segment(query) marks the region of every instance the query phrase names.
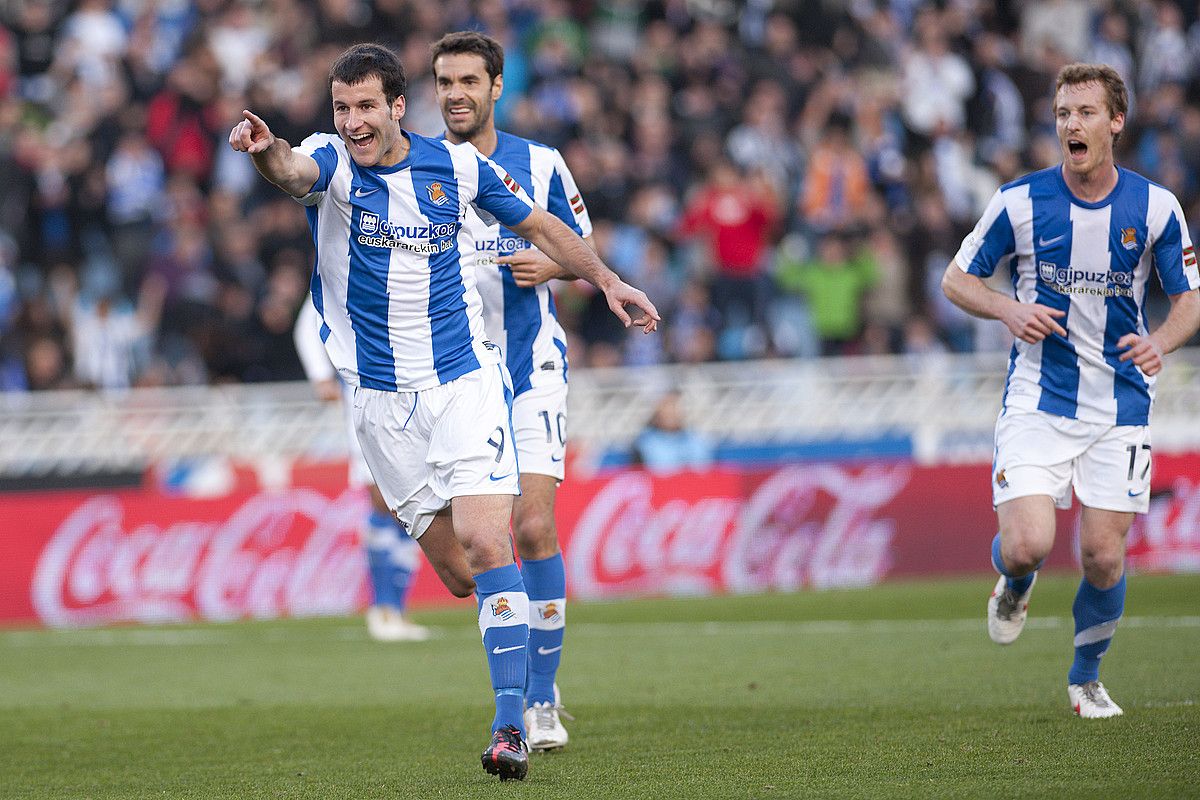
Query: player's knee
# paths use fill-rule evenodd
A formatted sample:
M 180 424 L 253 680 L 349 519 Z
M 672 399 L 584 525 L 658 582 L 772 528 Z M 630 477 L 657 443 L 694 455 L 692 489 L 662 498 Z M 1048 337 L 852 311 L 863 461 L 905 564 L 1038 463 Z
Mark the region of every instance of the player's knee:
M 553 514 L 545 509 L 524 512 L 514 520 L 514 533 L 519 553 L 524 558 L 540 559 L 550 557 L 558 550 L 557 535 Z
M 451 575 L 443 575 L 443 582 L 452 595 L 458 598 L 465 598 L 470 597 L 475 593 L 476 585 L 472 579 L 468 576 Z
M 1107 548 L 1084 548 L 1080 549 L 1081 562 L 1085 576 L 1091 584 L 1097 588 L 1104 589 L 1116 583 L 1119 579 L 1123 571 L 1123 555 L 1119 550 Z
M 1006 542 L 1003 551 L 1005 565 L 1013 574 L 1024 574 L 1037 569 L 1047 554 L 1037 543 L 1034 537 L 1019 537 L 1014 537 L 1012 542 Z

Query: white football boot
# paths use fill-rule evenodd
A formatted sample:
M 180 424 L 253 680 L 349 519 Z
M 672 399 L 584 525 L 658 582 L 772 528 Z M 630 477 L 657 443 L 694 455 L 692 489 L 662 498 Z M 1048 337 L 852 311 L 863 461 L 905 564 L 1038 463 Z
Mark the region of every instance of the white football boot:
M 1000 577 L 988 601 L 987 608 L 987 619 L 989 636 L 996 643 L 1006 645 L 1016 640 L 1022 631 L 1026 620 L 1030 596 L 1036 579 L 1036 571 L 1033 582 L 1025 592 L 1019 595 L 1007 587 L 1007 579 L 1004 575 Z
M 560 719 L 560 714 L 569 719 L 573 719 L 563 709 L 557 684 L 555 684 L 554 703 L 546 702 L 535 703 L 524 711 L 524 722 L 527 733 L 527 742 L 530 750 L 542 752 L 562 748 L 568 743 L 568 734 Z
M 430 632 L 428 628 L 408 621 L 398 609 L 387 606 L 370 606 L 366 613 L 366 621 L 369 635 L 374 640 L 384 642 L 396 642 L 423 641 L 430 638 Z
M 1108 718 L 1123 715 L 1123 710 L 1109 696 L 1104 686 L 1097 680 L 1079 684 L 1072 684 L 1068 686 L 1068 694 L 1071 705 L 1075 713 L 1082 718 L 1097 719 Z

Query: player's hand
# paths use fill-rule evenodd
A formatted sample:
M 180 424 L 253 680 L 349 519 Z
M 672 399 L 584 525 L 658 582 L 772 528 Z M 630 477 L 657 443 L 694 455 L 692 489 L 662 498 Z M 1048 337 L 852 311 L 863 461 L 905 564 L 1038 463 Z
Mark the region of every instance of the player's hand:
M 319 400 L 326 402 L 335 402 L 341 399 L 342 394 L 340 382 L 336 378 L 324 379 L 313 384 L 314 391 Z
M 555 262 L 543 253 L 533 249 L 528 249 L 512 255 L 497 257 L 497 263 L 509 266 L 518 287 L 529 288 L 545 283 L 554 278 L 561 278 L 565 275 L 574 276 L 567 273 Z
M 1036 344 L 1054 332 L 1065 338 L 1067 332 L 1056 320 L 1065 316 L 1066 312 L 1040 304 L 1015 302 L 1003 318 L 1004 323 L 1015 337 L 1030 344 Z
M 626 327 L 633 325 L 643 328 L 644 333 L 650 333 L 657 329 L 657 325 L 661 318 L 655 307 L 643 292 L 622 281 L 618 281 L 605 291 L 606 298 L 611 311 L 622 323 Z M 624 305 L 633 305 L 643 312 L 644 316 L 633 320 L 625 310 Z
M 1134 333 L 1130 333 L 1123 336 L 1117 343 L 1117 348 L 1127 350 L 1118 357 L 1120 361 L 1131 361 L 1147 376 L 1152 376 L 1160 372 L 1163 366 L 1163 352 L 1151 335 L 1144 337 Z
M 229 143 L 234 150 L 251 154 L 264 152 L 274 144 L 276 138 L 262 119 L 248 110 L 243 110 L 243 120 L 232 128 L 229 138 Z

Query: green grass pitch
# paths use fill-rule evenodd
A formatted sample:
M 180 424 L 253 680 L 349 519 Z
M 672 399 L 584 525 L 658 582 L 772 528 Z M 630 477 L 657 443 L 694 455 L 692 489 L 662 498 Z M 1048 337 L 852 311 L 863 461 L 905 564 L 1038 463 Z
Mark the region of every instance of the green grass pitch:
M 874 588 L 779 595 L 572 604 L 560 681 L 566 706 L 574 715 L 566 751 L 533 756 L 527 782 L 500 784 L 478 765 L 493 711 L 472 607 L 416 613 L 416 619 L 437 626 L 439 637 L 427 643 L 386 645 L 370 642 L 359 619 L 326 619 L 80 631 L 0 631 L 0 798 L 587 798 L 1068 798 L 1200 798 L 1200 576 L 1132 577 L 1125 619 L 1104 662 L 1103 679 L 1127 714 L 1112 721 L 1080 721 L 1067 710 L 1065 684 L 1072 634 L 1070 607 L 1077 578 L 1045 575 L 1034 593 L 1030 624 L 1017 644 L 1001 649 L 988 641 L 981 612 L 991 579 L 896 583 Z

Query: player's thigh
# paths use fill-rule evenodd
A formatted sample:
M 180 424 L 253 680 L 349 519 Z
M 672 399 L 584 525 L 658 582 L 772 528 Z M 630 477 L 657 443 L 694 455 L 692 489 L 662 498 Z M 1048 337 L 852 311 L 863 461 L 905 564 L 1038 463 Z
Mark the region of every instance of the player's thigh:
M 433 425 L 427 460 L 432 469 L 431 484 L 437 495 L 447 502 L 459 496 L 498 495 L 519 494 L 517 449 L 513 438 L 506 382 L 501 367 L 491 366 L 482 368 L 441 386 L 436 391 L 444 397 Z M 502 522 L 507 529 L 507 514 Z
M 1056 531 L 1056 513 L 1053 501 L 1048 495 L 1034 494 L 1008 500 L 996 507 L 1001 539 L 1002 553 L 1007 563 L 1033 565 L 1045 558 L 1052 548 Z
M 567 432 L 567 384 L 563 383 L 536 387 L 526 390 L 513 400 L 512 421 L 519 457 L 519 465 L 522 475 L 533 473 L 550 476 L 561 482 L 564 477 L 564 461 Z
M 434 513 L 447 505 L 447 501 L 440 499 L 431 486 L 432 470 L 427 462 L 430 440 L 429 427 L 421 424 L 421 415 L 416 414 L 417 394 L 379 391 L 360 387 L 353 396 L 353 417 L 357 439 L 376 486 L 386 504 L 410 535 L 418 537 L 423 533 Z
M 449 509 L 445 509 L 432 518 L 418 541 L 427 559 L 443 583 L 451 593 L 457 597 L 467 597 L 474 591 L 475 585 L 465 552 L 455 535 Z
M 1075 491 L 1083 505 L 1090 508 L 1118 512 L 1144 513 L 1148 510 L 1152 460 L 1149 426 L 1115 426 L 1105 430 L 1076 461 L 1074 473 Z
M 1072 462 L 1086 448 L 1088 441 L 1075 426 L 1065 425 L 1062 418 L 1039 412 L 1010 412 L 998 418 L 995 433 L 995 445 L 992 478 L 993 504 L 996 508 L 1018 498 L 1041 495 L 1049 496 L 1058 508 L 1069 508 L 1071 501 Z

